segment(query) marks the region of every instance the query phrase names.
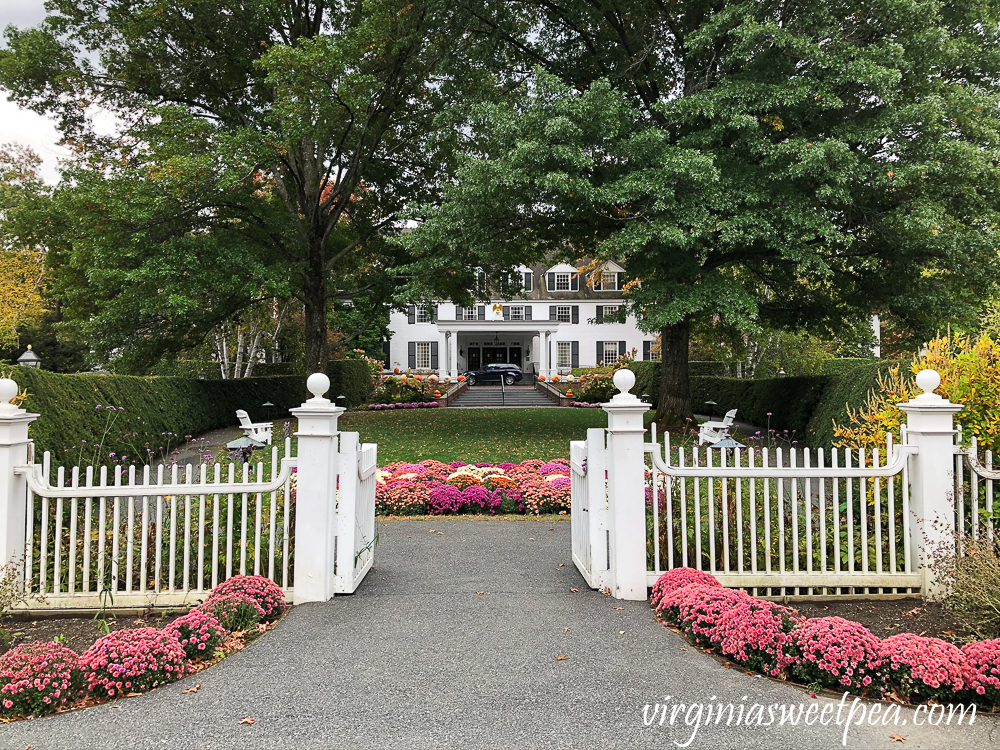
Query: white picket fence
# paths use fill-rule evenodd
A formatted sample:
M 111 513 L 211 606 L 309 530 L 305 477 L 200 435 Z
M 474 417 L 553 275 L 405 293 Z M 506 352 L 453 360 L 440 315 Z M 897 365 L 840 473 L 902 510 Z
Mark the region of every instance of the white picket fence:
M 276 582 L 293 601 L 323 601 L 336 594 L 354 592 L 373 564 L 376 540 L 375 509 L 377 445 L 359 443 L 358 433 L 338 431 L 337 420 L 344 410 L 323 397 L 330 384 L 325 375 L 313 374 L 306 383 L 315 396 L 292 413 L 299 418 L 298 456 L 292 455 L 292 440 L 271 448 L 269 472 L 262 461 L 250 464 L 120 467 L 95 466 L 53 467 L 49 453 L 36 464 L 27 426 L 38 417 L 8 403 L 18 391 L 13 381 L 0 379 L 0 557 L 24 561 L 24 579 L 31 609 L 165 606 L 195 602 L 220 583 L 237 574 L 263 575 Z
M 995 534 L 1000 505 L 994 489 L 1000 489 L 1000 473 L 992 468 L 992 455 L 981 461 L 975 443 L 964 449 L 952 417 L 961 407 L 933 393 L 941 380 L 934 371 L 919 372 L 916 383 L 925 392 L 899 407 L 909 418 L 897 441 L 886 435 L 885 449 L 863 452 L 844 449 L 811 450 L 792 446 L 728 448 L 671 446 L 668 434 L 660 445 L 654 424 L 647 440 L 642 417 L 649 407 L 629 392 L 635 381 L 633 373 L 623 369 L 614 375 L 619 393 L 601 407 L 608 413 L 608 430 L 589 430 L 587 440 L 572 444 L 573 558 L 589 585 L 606 587 L 618 598 L 641 599 L 664 571 L 686 566 L 712 573 L 723 585 L 749 589 L 757 596 L 776 597 L 927 595 L 938 587 L 929 560 L 941 550 L 955 549 L 956 531 Z
M 656 444 L 653 424 L 653 441 L 647 443 L 648 581 L 650 585 L 666 570 L 684 566 L 712 572 L 725 586 L 748 588 L 760 596 L 787 596 L 919 593 L 922 580 L 914 571 L 906 520 L 909 516 L 908 456 L 916 452 L 912 446 L 893 444 L 892 435 L 887 436 L 885 451 L 816 450 L 791 446 L 754 448 L 671 447 L 668 433 L 663 445 Z

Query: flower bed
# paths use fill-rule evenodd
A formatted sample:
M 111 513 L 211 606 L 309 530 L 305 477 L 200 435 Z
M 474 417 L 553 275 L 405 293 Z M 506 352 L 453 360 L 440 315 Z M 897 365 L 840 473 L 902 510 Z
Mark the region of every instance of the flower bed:
M 98 639 L 82 656 L 57 642 L 35 641 L 22 644 L 0 656 L 0 717 L 16 719 L 42 715 L 67 708 L 77 708 L 112 698 L 131 695 L 155 688 L 202 669 L 221 657 L 242 648 L 246 642 L 270 627 L 264 624 L 257 625 L 250 636 L 230 632 L 214 613 L 239 612 L 250 626 L 261 620 L 273 621 L 285 611 L 284 596 L 275 583 L 261 576 L 236 576 L 221 584 L 206 599 L 206 603 L 175 620 L 162 629 L 151 627 L 116 630 Z
M 539 459 L 530 459 L 519 464 L 505 463 L 498 464 L 482 463 L 473 465 L 460 462 L 448 464 L 433 460 L 422 461 L 418 464 L 398 462 L 380 468 L 377 473 L 376 496 L 376 512 L 385 515 L 434 515 L 474 513 L 566 514 L 570 507 L 570 469 L 568 461 L 561 459 L 545 462 Z
M 369 404 L 368 410 L 387 410 L 406 409 L 429 408 L 437 408 L 441 405 L 436 401 L 428 402 L 387 403 L 382 404 L 376 403 Z
M 785 607 L 755 598 L 744 592 L 722 588 L 710 574 L 682 568 L 664 573 L 654 587 L 653 607 L 665 623 L 693 640 L 748 668 L 771 676 L 803 683 L 816 691 L 824 687 L 850 691 L 867 697 L 919 702 L 976 704 L 981 709 L 1000 710 L 1000 639 L 967 644 L 960 649 L 939 639 L 904 633 L 880 639 L 860 624 L 837 617 L 804 618 Z

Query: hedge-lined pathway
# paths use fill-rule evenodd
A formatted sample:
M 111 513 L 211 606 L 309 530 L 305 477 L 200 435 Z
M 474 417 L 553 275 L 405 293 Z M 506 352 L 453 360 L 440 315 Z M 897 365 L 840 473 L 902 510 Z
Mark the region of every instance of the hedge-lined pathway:
M 568 522 L 443 520 L 382 523 L 376 566 L 355 595 L 295 608 L 274 631 L 209 671 L 145 695 L 69 714 L 0 726 L 0 747 L 17 749 L 100 748 L 369 748 L 400 750 L 411 748 L 501 749 L 558 748 L 666 748 L 689 739 L 690 729 L 643 726 L 642 707 L 667 695 L 686 701 L 741 701 L 743 695 L 762 703 L 813 702 L 804 691 L 725 668 L 655 621 L 646 602 L 620 602 L 586 588 L 571 562 Z M 972 728 L 864 727 L 849 732 L 847 747 L 990 748 L 998 745 L 1000 721 L 982 716 Z M 841 748 L 841 728 L 801 726 L 765 729 L 702 728 L 691 748 Z M 906 745 L 892 744 L 891 733 L 906 737 Z M 181 693 L 197 681 L 203 686 L 197 693 Z M 246 716 L 256 719 L 253 725 L 239 723 Z

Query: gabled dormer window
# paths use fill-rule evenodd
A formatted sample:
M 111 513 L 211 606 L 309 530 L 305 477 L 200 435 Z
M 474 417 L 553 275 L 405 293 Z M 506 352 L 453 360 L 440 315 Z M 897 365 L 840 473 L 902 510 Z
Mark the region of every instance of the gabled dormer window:
M 548 270 L 546 274 L 546 289 L 550 292 L 567 292 L 579 290 L 579 277 L 577 269 L 569 265 L 561 264 Z
M 600 269 L 594 272 L 592 276 L 592 286 L 595 291 L 621 291 L 624 286 L 624 273 L 622 267 L 614 263 L 607 263 Z

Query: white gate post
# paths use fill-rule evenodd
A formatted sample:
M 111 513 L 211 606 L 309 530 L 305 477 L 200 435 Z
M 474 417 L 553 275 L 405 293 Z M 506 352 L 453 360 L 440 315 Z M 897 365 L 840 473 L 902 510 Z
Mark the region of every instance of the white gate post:
M 916 570 L 922 574 L 922 592 L 925 597 L 936 589 L 932 579 L 929 556 L 953 547 L 955 543 L 954 464 L 954 414 L 964 407 L 932 392 L 940 383 L 940 376 L 935 370 L 922 370 L 916 377 L 917 384 L 924 392 L 911 400 L 898 406 L 907 416 L 907 443 L 918 446 L 918 453 L 910 457 L 910 516 L 908 520 L 911 548 L 915 553 Z
M 295 536 L 295 571 L 292 603 L 327 601 L 334 595 L 334 584 L 336 516 L 339 433 L 338 418 L 346 409 L 333 405 L 324 395 L 330 387 L 329 377 L 322 373 L 314 373 L 307 379 L 307 388 L 314 396 L 290 412 L 298 419 L 298 453 Z
M 621 369 L 614 374 L 613 382 L 620 392 L 601 406 L 608 415 L 608 506 L 607 517 L 610 534 L 610 577 L 612 594 L 616 599 L 645 600 L 647 596 L 646 529 L 645 515 L 644 434 L 643 416 L 650 407 L 628 391 L 635 385 L 635 375 L 629 369 Z
M 28 427 L 39 415 L 30 413 L 9 403 L 18 395 L 18 386 L 12 379 L 4 378 L 0 380 L 0 565 L 20 560 L 26 551 L 27 486 L 25 477 L 14 473 L 14 467 L 28 464 Z

